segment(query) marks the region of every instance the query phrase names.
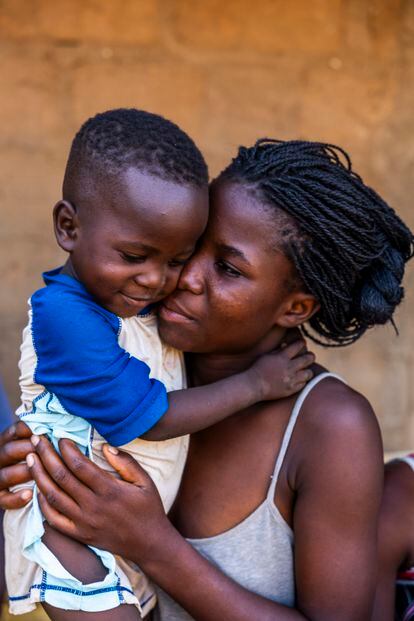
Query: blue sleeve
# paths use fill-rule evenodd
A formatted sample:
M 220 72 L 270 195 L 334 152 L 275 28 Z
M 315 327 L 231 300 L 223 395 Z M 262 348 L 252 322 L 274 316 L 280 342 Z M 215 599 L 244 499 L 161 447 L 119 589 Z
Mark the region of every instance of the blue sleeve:
M 92 299 L 75 292 L 60 291 L 53 287 L 47 287 L 32 295 L 33 318 L 32 323 L 33 341 L 37 356 L 37 366 L 35 372 L 35 381 L 54 393 L 68 412 L 86 419 L 110 443 L 118 446 L 127 443 L 140 436 L 156 424 L 169 407 L 165 386 L 160 381 L 149 378 L 150 369 L 145 363 L 131 356 L 118 343 L 120 323 L 117 317 L 96 304 Z

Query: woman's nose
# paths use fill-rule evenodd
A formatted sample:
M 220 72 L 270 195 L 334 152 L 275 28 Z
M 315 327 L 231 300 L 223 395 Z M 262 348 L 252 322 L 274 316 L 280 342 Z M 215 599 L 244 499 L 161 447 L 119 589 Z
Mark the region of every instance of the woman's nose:
M 197 295 L 203 294 L 204 289 L 204 284 L 203 273 L 201 267 L 201 262 L 197 260 L 194 256 L 185 266 L 181 273 L 177 288 L 183 290 L 187 290 Z

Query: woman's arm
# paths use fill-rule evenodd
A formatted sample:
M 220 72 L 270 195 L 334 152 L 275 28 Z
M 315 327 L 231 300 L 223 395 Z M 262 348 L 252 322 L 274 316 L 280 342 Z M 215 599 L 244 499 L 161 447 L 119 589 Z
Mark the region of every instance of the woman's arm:
M 104 447 L 106 458 L 125 480 L 117 479 L 100 469 L 81 454 L 72 442 L 65 440 L 60 441 L 63 462 L 45 438 L 35 439 L 37 455 L 29 455 L 28 460 L 31 471 L 41 491 L 39 499 L 43 513 L 52 527 L 87 544 L 106 549 L 126 557 L 138 563 L 145 573 L 178 602 L 198 621 L 215 621 L 219 618 L 228 621 L 272 621 L 303 621 L 308 618 L 298 612 L 251 593 L 228 578 L 193 549 L 171 524 L 164 512 L 157 490 L 149 477 L 130 455 L 120 452 L 116 455 L 110 453 L 113 448 Z
M 120 481 L 103 472 L 82 456 L 69 441 L 61 441 L 61 452 L 68 469 L 43 438 L 39 440 L 36 449 L 46 469 L 67 493 L 62 492 L 50 478 L 38 459 L 33 457 L 32 471 L 42 492 L 40 502 L 47 519 L 56 528 L 81 541 L 121 554 L 137 562 L 148 575 L 199 621 L 212 621 L 221 618 L 231 621 L 301 621 L 365 621 L 370 618 L 375 575 L 376 516 L 382 484 L 381 444 L 377 427 L 368 406 L 364 403 L 334 416 L 329 411 L 329 417 L 336 422 L 322 431 L 315 421 L 313 430 L 317 440 L 309 453 L 308 464 L 298 476 L 299 484 L 297 506 L 295 510 L 295 546 L 297 581 L 297 609 L 293 610 L 249 592 L 225 576 L 195 551 L 179 534 L 164 515 L 158 495 L 150 479 L 130 457 L 124 454 L 113 455 L 106 450 L 107 459 L 125 480 Z
M 331 381 L 328 387 L 326 382 L 323 390 L 310 395 L 302 410 L 303 423 L 300 430 L 303 438 L 302 451 L 307 458 L 300 460 L 296 475 L 295 487 L 298 491 L 294 514 L 293 527 L 295 534 L 295 559 L 297 594 L 297 606 L 312 620 L 365 621 L 371 618 L 377 569 L 377 523 L 383 484 L 383 457 L 381 436 L 375 416 L 369 404 L 364 398 L 338 382 Z

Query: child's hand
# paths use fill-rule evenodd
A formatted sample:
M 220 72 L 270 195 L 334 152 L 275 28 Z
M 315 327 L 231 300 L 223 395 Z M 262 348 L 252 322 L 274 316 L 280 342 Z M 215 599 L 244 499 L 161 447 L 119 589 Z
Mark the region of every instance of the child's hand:
M 314 363 L 315 357 L 313 353 L 307 351 L 305 342 L 302 338 L 272 353 L 264 355 L 257 360 L 248 371 L 248 373 L 254 383 L 255 388 L 258 390 L 258 400 L 274 400 L 289 396 L 301 390 L 313 376 L 313 372 L 309 367 Z

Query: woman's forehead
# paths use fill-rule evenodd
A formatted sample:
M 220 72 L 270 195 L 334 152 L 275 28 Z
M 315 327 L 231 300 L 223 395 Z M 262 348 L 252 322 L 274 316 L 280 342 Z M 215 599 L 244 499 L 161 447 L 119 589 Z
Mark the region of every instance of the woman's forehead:
M 208 230 L 208 234 L 221 242 L 234 246 L 245 241 L 254 242 L 257 247 L 263 246 L 267 248 L 275 246 L 275 239 L 278 235 L 278 227 L 271 211 L 265 201 L 260 198 L 258 192 L 253 191 L 251 187 L 228 181 L 219 181 L 212 186 L 210 193 L 210 210 Z

